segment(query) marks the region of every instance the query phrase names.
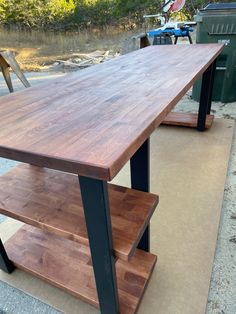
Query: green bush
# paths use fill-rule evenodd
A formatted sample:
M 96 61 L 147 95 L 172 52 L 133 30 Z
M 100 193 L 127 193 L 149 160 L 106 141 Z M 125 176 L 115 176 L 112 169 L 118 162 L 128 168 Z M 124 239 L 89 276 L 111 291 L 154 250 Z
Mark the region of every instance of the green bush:
M 67 0 L 69 1 L 61 0 L 50 0 L 45 8 L 45 15 L 48 19 L 48 22 L 53 22 L 51 23 L 57 22 L 55 23 L 62 22 L 74 13 L 76 6 L 73 0 Z
M 0 24 L 16 25 L 39 28 L 57 27 L 77 27 L 82 28 L 90 26 L 101 27 L 113 24 L 114 25 L 126 25 L 130 23 L 138 24 L 143 21 L 142 15 L 157 13 L 164 1 L 158 0 L 72 0 L 0 0 Z M 208 2 L 208 0 L 190 0 L 186 2 L 185 6 L 181 12 L 188 19 L 192 19 L 198 8 L 205 6 Z M 224 2 L 225 0 L 219 1 Z
M 43 27 L 52 24 L 62 23 L 63 24 L 66 19 L 74 13 L 76 5 L 75 6 L 74 0 L 0 0 L 0 23 L 5 24 L 13 24 L 31 27 Z

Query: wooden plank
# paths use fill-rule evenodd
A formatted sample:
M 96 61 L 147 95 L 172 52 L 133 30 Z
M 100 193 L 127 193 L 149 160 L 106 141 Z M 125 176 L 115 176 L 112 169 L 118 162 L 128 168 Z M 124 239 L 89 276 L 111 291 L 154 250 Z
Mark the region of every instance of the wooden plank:
M 21 165 L 16 167 L 11 171 L 0 177 L 0 213 L 13 218 L 54 233 L 77 242 L 88 245 L 88 239 L 78 179 L 77 176 L 53 170 L 35 167 L 28 165 Z M 109 185 L 109 195 L 113 236 L 114 254 L 118 257 L 125 260 L 130 260 L 141 237 L 148 224 L 158 202 L 158 196 L 148 193 L 114 185 Z
M 141 49 L 147 47 L 151 45 L 147 34 L 142 34 L 144 35 L 140 35 L 140 47 Z
M 97 296 L 93 271 L 89 248 L 85 246 L 74 243 L 68 240 L 30 226 L 23 226 L 12 238 L 5 243 L 5 246 L 9 257 L 16 266 L 52 284 L 97 307 L 99 307 Z M 116 268 L 120 309 L 120 314 L 130 314 L 136 312 L 156 262 L 156 256 L 137 249 L 131 262 L 126 262 L 119 260 L 116 263 Z
M 38 86 L 14 94 L 1 97 L 0 112 L 0 156 L 51 168 L 110 181 L 114 177 L 189 89 L 197 79 L 207 68 L 220 53 L 223 48 L 222 44 L 199 44 L 195 45 L 181 45 L 151 46 L 116 58 L 108 62 L 76 72 Z
M 9 67 L 7 66 L 3 67 L 5 66 L 2 66 L 0 67 L 4 78 L 7 86 L 9 90 L 11 93 L 14 92 L 14 91 L 11 78 L 9 70 Z
M 190 113 L 174 112 L 170 112 L 163 121 L 162 124 L 167 125 L 182 126 L 191 127 L 195 127 L 197 126 L 198 114 L 196 113 Z M 214 118 L 214 115 L 207 115 L 205 127 L 208 129 L 212 126 Z

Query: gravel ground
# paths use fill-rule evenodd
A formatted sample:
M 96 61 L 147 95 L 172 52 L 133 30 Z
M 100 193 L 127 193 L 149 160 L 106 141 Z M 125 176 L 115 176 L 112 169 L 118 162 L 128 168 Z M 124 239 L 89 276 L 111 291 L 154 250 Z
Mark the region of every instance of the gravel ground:
M 55 309 L 40 301 L 17 289 L 12 287 L 6 283 L 0 281 L 0 314 L 62 314 L 62 312 Z
M 230 159 L 226 182 L 222 212 L 214 263 L 207 309 L 207 314 L 236 314 L 236 257 L 236 171 L 236 137 L 234 133 Z M 232 119 L 236 120 L 236 102 L 225 104 L 219 102 L 212 105 L 212 112 L 217 118 Z M 32 85 L 35 85 L 43 81 L 62 75 L 61 73 L 25 73 Z M 198 104 L 187 96 L 177 105 L 176 110 L 186 112 L 196 111 Z M 0 159 L 0 174 L 16 164 L 13 162 Z M 6 88 L 1 75 L 0 76 L 0 95 L 7 94 L 8 92 Z M 17 90 L 23 88 L 18 82 L 13 75 L 13 83 Z M 0 289 L 0 299 L 2 293 L 2 289 Z M 20 312 L 6 312 L 18 314 Z M 0 216 L 0 221 L 4 218 Z M 35 313 L 33 312 L 23 312 L 26 313 Z M 17 302 L 17 298 L 16 296 L 15 302 Z

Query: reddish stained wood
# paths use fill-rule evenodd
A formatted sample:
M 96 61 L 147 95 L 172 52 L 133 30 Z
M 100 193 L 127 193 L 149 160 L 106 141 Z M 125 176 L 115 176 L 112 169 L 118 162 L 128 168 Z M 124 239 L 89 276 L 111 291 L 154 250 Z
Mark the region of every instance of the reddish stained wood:
M 30 226 L 23 226 L 14 236 L 5 243 L 6 250 L 9 257 L 17 267 L 31 273 L 36 276 L 97 307 L 99 307 L 90 253 L 89 247 L 75 243 L 68 240 Z M 126 262 L 119 260 L 116 263 L 116 267 L 118 290 L 120 309 L 120 314 L 131 314 L 136 313 L 141 300 L 157 259 L 155 255 L 137 249 L 131 262 Z
M 84 244 L 88 244 L 88 238 L 80 192 L 78 177 L 74 175 L 65 173 L 59 171 L 26 165 L 20 165 L 4 175 L 0 177 L 0 213 L 72 240 Z M 112 226 L 114 252 L 116 256 L 127 261 L 131 258 L 140 239 L 149 222 L 158 202 L 158 196 L 151 194 L 119 186 L 109 184 L 109 196 Z
M 191 127 L 195 127 L 197 126 L 198 114 L 196 113 L 190 113 L 174 112 L 170 112 L 162 122 L 162 124 L 167 125 L 182 126 Z M 205 127 L 208 129 L 212 126 L 214 118 L 214 115 L 207 115 Z
M 199 45 L 152 46 L 139 50 L 105 63 L 66 76 L 14 94 L 1 97 L 0 112 L 0 156 L 38 165 L 110 181 L 119 171 L 189 89 L 195 81 L 221 52 L 223 45 L 217 44 L 197 44 Z

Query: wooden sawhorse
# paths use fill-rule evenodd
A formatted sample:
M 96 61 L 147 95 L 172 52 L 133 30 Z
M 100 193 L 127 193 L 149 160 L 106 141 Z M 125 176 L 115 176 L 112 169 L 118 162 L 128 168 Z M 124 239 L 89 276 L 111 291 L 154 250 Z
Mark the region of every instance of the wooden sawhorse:
M 10 92 L 12 92 L 14 91 L 10 75 L 9 69 L 10 67 L 23 84 L 26 87 L 30 87 L 30 85 L 20 68 L 12 52 L 8 51 L 0 51 L 0 68 L 2 72 L 7 85 Z

